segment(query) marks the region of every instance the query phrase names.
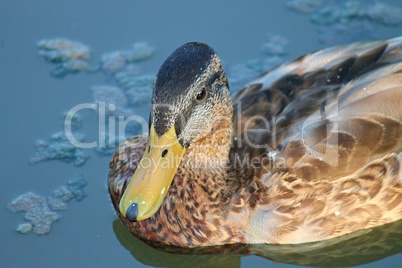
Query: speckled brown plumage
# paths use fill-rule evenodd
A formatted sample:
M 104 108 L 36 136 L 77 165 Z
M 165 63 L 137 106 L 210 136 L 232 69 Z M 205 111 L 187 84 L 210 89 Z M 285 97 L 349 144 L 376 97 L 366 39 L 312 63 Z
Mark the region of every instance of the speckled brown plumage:
M 233 106 L 224 97 L 212 99 L 212 119 L 224 115 L 234 119 L 229 122 L 222 120 L 214 121 L 209 129 L 210 135 L 206 132 L 189 145 L 161 207 L 155 215 L 143 221 L 131 223 L 119 213 L 118 204 L 126 186 L 134 172 L 147 143 L 147 136 L 133 137 L 124 142 L 111 160 L 108 185 L 113 204 L 119 216 L 132 233 L 141 239 L 185 247 L 208 246 L 238 243 L 266 243 L 291 244 L 323 240 L 396 221 L 402 217 L 402 37 L 391 40 L 352 44 L 320 51 L 279 66 L 247 86 L 234 97 Z M 250 129 L 261 127 L 264 122 L 256 120 L 250 124 L 249 119 L 256 115 L 266 119 L 269 125 L 264 132 L 249 132 Z M 221 164 L 215 167 L 197 165 L 198 161 L 211 164 L 213 159 L 221 160 Z M 203 152 L 203 160 L 195 157 Z

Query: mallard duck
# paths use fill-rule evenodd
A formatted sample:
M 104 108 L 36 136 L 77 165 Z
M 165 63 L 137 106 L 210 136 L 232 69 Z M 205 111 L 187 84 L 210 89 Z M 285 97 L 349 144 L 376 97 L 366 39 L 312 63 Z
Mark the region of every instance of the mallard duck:
M 108 181 L 109 192 L 117 214 L 133 234 L 143 240 L 182 247 L 198 247 L 231 244 L 294 244 L 325 240 L 402 219 L 402 36 L 390 40 L 354 43 L 326 49 L 297 58 L 262 75 L 231 97 L 227 77 L 216 52 L 206 44 L 195 42 L 185 44 L 173 52 L 161 66 L 155 79 L 149 123 L 149 135 L 132 136 L 120 146 L 111 160 Z

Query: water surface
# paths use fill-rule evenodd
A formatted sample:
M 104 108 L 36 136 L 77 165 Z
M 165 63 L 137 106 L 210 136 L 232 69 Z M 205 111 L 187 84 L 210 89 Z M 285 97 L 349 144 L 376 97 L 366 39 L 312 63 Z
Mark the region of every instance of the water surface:
M 73 3 L 56 0 L 52 1 L 2 1 L 0 25 L 0 106 L 2 151 L 0 165 L 2 173 L 0 192 L 0 222 L 1 234 L 0 259 L 3 267 L 147 267 L 143 264 L 175 267 L 179 264 L 203 267 L 225 266 L 230 267 L 289 267 L 257 256 L 224 255 L 212 257 L 210 264 L 195 256 L 175 256 L 138 246 L 143 257 L 134 258 L 119 240 L 116 230 L 119 226 L 108 195 L 106 185 L 109 157 L 100 157 L 91 150 L 86 150 L 91 158 L 81 167 L 57 161 L 29 165 L 29 160 L 35 153 L 34 143 L 38 139 L 46 139 L 56 132 L 63 130 L 63 113 L 78 104 L 92 101 L 90 88 L 95 85 L 107 84 L 111 82 L 105 75 L 81 73 L 58 79 L 50 75 L 53 66 L 38 57 L 36 44 L 40 39 L 62 37 L 82 42 L 91 48 L 93 61 L 97 63 L 103 53 L 129 48 L 133 42 L 146 41 L 156 48 L 154 56 L 141 64 L 143 73 L 154 74 L 162 62 L 173 50 L 188 41 L 203 41 L 216 49 L 227 67 L 262 57 L 261 47 L 270 32 L 288 38 L 287 54 L 281 57 L 288 59 L 332 44 L 319 42 L 319 26 L 312 24 L 307 15 L 291 11 L 282 1 L 173 1 L 160 1 L 156 4 L 145 1 L 77 1 Z M 83 174 L 88 183 L 86 189 L 88 197 L 81 202 L 71 202 L 68 209 L 61 212 L 62 218 L 52 225 L 51 232 L 47 235 L 39 236 L 33 233 L 23 235 L 15 232 L 16 225 L 24 221 L 22 214 L 11 214 L 6 205 L 19 195 L 31 191 L 46 197 L 76 174 Z M 370 35 L 377 38 L 390 38 L 402 34 L 401 26 L 386 27 L 377 23 L 371 33 L 360 31 L 351 39 L 366 38 Z M 98 122 L 95 116 L 88 115 L 83 118 L 83 129 L 91 140 L 96 141 Z M 397 254 L 367 265 L 367 267 L 402 266 L 402 256 Z M 135 107 L 135 113 L 144 117 L 148 116 L 148 105 Z M 332 42 L 350 41 L 351 35 L 346 35 Z M 385 2 L 402 8 L 399 0 Z M 131 238 L 127 238 L 133 243 L 143 243 Z M 330 32 L 330 27 L 320 30 Z

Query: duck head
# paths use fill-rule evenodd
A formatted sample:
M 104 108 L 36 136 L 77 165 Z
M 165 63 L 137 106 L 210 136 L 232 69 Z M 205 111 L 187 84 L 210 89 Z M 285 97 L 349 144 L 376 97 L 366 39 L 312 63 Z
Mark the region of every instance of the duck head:
M 140 162 L 120 201 L 119 206 L 120 213 L 132 222 L 144 220 L 154 215 L 161 206 L 184 155 L 193 155 L 197 146 L 199 151 L 211 151 L 211 154 L 228 153 L 230 145 L 225 144 L 230 141 L 233 106 L 229 92 L 227 78 L 216 52 L 206 44 L 192 42 L 182 46 L 172 53 L 162 65 L 159 70 L 154 84 L 150 117 L 150 124 L 148 144 Z M 222 126 L 227 126 L 226 130 L 217 131 Z M 224 150 L 208 150 L 220 147 Z M 215 138 L 210 139 L 213 133 L 217 134 Z M 209 146 L 207 149 L 202 146 Z

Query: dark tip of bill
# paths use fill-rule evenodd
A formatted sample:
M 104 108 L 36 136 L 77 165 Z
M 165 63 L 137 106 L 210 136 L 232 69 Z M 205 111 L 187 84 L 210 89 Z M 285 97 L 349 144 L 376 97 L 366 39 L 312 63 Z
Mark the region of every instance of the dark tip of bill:
M 136 222 L 137 221 L 138 211 L 138 207 L 137 203 L 132 203 L 134 204 L 131 204 L 128 208 L 126 212 L 126 217 L 128 220 L 132 222 Z

